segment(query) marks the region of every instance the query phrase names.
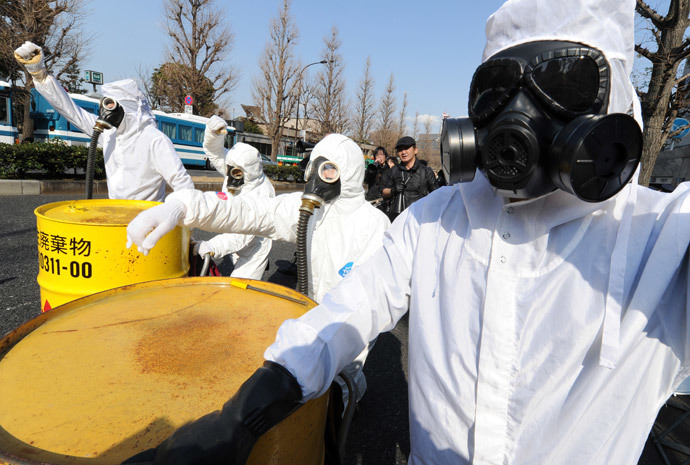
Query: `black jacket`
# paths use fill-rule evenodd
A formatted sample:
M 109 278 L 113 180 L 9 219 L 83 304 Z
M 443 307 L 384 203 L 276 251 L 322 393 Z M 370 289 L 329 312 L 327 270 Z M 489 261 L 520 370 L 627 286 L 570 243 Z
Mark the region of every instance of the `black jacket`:
M 418 200 L 439 187 L 435 174 L 431 168 L 416 159 L 414 164 L 409 170 L 401 164 L 390 169 L 382 180 L 382 187 L 393 189 L 394 197 L 391 203 L 390 217 L 393 218 L 415 201 Z
M 367 166 L 365 173 L 365 182 L 368 188 L 365 198 L 370 201 L 378 199 L 382 197 L 381 191 L 383 187 L 381 183 L 384 175 L 390 169 L 386 163 L 381 165 L 377 163 L 372 163 Z

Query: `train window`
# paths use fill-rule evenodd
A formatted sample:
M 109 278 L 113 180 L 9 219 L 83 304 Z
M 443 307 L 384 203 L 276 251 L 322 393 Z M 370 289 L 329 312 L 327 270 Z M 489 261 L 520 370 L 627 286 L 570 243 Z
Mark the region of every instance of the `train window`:
M 176 139 L 176 125 L 173 123 L 162 121 L 161 122 L 161 131 L 167 136 L 171 139 Z
M 193 127 L 180 124 L 179 125 L 179 139 L 192 142 L 193 138 Z
M 194 132 L 195 138 L 195 142 L 201 144 L 203 144 L 204 136 L 204 129 L 196 128 L 195 128 Z
M 0 123 L 4 124 L 8 124 L 10 123 L 10 119 L 9 106 L 8 104 L 9 98 L 5 97 L 1 97 L 3 98 L 0 98 Z

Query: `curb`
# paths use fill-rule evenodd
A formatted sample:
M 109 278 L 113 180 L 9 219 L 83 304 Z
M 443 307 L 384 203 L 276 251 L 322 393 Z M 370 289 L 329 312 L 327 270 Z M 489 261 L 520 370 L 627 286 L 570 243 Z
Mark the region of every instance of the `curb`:
M 85 191 L 85 181 L 77 181 L 51 180 L 47 181 L 31 180 L 14 180 L 0 179 L 0 196 L 23 195 L 60 194 L 83 194 Z M 203 177 L 205 178 L 193 178 L 196 190 L 207 191 L 220 191 L 222 188 L 222 179 L 216 182 L 214 178 Z M 294 183 L 276 182 L 272 181 L 273 186 L 277 192 L 291 192 L 303 190 L 305 184 Z M 103 180 L 93 182 L 93 193 L 98 194 L 107 195 L 107 183 Z M 172 192 L 168 185 L 167 192 Z

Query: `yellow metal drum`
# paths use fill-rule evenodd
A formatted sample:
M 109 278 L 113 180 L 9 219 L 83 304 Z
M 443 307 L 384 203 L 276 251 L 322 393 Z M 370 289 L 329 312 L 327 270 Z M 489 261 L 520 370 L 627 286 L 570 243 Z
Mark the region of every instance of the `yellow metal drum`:
M 37 280 L 41 291 L 41 310 L 45 311 L 75 299 L 101 291 L 139 282 L 185 276 L 188 271 L 189 229 L 179 227 L 164 236 L 146 257 L 134 248 L 126 249 L 126 226 L 140 212 L 159 203 L 146 201 L 101 199 L 67 201 L 47 204 L 36 208 L 39 271 Z
M 32 320 L 0 340 L 0 463 L 115 464 L 139 452 L 155 446 L 183 424 L 218 409 L 263 362 L 263 351 L 274 341 L 277 328 L 285 319 L 297 317 L 316 304 L 288 288 L 264 282 L 203 277 L 164 280 L 137 284 L 96 294 L 65 304 Z M 322 463 L 327 396 L 307 403 L 261 438 L 253 450 L 248 463 L 316 465 Z M 241 289 L 230 284 L 234 281 L 250 283 L 260 290 Z M 297 299 L 299 303 L 259 291 L 264 290 Z

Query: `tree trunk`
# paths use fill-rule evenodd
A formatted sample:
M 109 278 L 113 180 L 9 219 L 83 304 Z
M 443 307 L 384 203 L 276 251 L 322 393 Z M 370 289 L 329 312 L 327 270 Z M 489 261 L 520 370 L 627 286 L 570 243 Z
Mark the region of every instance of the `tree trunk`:
M 652 61 L 652 71 L 647 92 L 643 96 L 641 100 L 644 125 L 643 146 L 639 184 L 644 186 L 648 186 L 656 159 L 668 136 L 674 113 L 671 103 L 673 89 L 676 85 L 676 76 L 679 64 L 688 55 L 683 46 L 685 33 L 689 23 L 688 16 L 690 12 L 690 0 L 671 0 L 667 16 L 662 18 L 654 18 L 658 21 L 654 25 L 657 29 L 655 35 L 658 50 L 654 53 L 639 45 L 635 49 Z M 646 6 L 643 1 L 638 0 L 638 7 Z
M 281 134 L 279 133 L 277 134 L 273 134 L 270 136 L 271 140 L 271 157 L 272 161 L 276 161 L 277 163 L 277 157 L 279 153 Z
M 645 124 L 642 149 L 642 158 L 640 168 L 639 185 L 648 186 L 651 176 L 658 154 L 667 138 L 662 130 L 665 118 L 665 114 L 655 114 L 650 117 Z

